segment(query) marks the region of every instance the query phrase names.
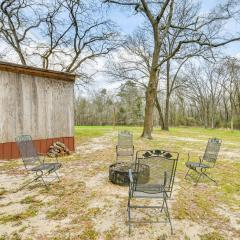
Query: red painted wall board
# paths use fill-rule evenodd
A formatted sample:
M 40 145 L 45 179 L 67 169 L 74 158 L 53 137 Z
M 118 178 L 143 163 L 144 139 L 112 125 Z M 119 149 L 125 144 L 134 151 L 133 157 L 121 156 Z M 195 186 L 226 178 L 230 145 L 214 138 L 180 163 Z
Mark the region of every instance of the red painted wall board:
M 74 137 L 61 137 L 59 138 L 41 139 L 33 141 L 36 148 L 37 152 L 43 153 L 47 153 L 48 150 L 50 145 L 57 141 L 63 142 L 68 148 L 70 151 L 74 151 L 75 150 L 74 141 Z M 9 142 L 7 143 L 0 143 L 0 159 L 2 160 L 15 159 L 20 157 L 19 151 L 17 146 L 16 142 Z

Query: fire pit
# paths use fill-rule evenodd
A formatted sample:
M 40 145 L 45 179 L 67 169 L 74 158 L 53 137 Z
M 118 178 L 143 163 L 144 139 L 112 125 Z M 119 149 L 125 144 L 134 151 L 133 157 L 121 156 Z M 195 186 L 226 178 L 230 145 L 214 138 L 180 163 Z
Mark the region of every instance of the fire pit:
M 135 169 L 134 164 L 130 163 L 122 162 L 118 162 L 109 166 L 109 179 L 112 183 L 123 186 L 127 186 L 129 184 L 128 171 L 130 169 L 132 169 L 133 173 L 133 179 L 136 175 L 136 172 L 133 170 Z M 149 170 L 149 166 L 144 164 L 140 164 L 139 167 L 139 173 L 141 176 L 141 182 L 139 183 L 143 184 L 148 182 L 149 178 L 150 171 Z

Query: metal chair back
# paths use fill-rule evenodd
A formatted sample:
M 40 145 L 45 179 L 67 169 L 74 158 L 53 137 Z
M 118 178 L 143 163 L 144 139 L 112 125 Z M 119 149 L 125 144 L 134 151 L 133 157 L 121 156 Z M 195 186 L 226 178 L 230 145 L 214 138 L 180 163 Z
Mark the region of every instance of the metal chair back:
M 164 191 L 168 192 L 170 197 L 172 192 L 175 176 L 176 170 L 179 154 L 175 152 L 171 152 L 163 150 L 149 150 L 145 151 L 138 151 L 136 157 L 135 171 L 137 172 L 136 177 L 135 185 L 135 189 L 144 189 L 143 192 L 152 194 L 156 193 L 156 194 L 163 191 L 159 186 L 164 186 Z M 147 165 L 149 168 L 149 179 L 147 183 L 141 184 L 143 182 L 142 179 L 143 177 L 139 171 L 141 165 Z
M 128 147 L 132 147 L 133 145 L 133 137 L 132 133 L 131 133 L 127 131 L 122 131 L 118 133 L 118 144 L 117 144 L 118 146 L 123 148 L 126 147 L 126 148 Z
M 211 138 L 213 139 L 209 139 L 202 159 L 207 162 L 212 164 L 214 167 L 214 165 L 216 161 L 220 150 L 222 140 L 221 142 L 221 140 L 216 138 Z
M 20 152 L 20 155 L 23 161 L 24 165 L 26 169 L 30 168 L 36 165 L 39 165 L 41 162 L 38 155 L 35 147 L 33 143 L 32 138 L 30 135 L 20 135 L 15 138 L 17 144 Z

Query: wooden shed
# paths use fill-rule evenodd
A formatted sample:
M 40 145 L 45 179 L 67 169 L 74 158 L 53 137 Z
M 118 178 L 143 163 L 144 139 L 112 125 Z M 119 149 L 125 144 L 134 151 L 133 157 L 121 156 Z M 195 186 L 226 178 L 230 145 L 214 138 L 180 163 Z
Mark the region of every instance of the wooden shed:
M 61 72 L 20 65 L 4 62 L 0 62 L 0 159 L 14 159 L 19 157 L 19 152 L 15 141 L 15 137 L 22 134 L 31 135 L 38 152 L 46 153 L 53 142 L 57 141 L 61 141 L 68 147 L 70 151 L 74 151 L 74 87 L 75 75 Z

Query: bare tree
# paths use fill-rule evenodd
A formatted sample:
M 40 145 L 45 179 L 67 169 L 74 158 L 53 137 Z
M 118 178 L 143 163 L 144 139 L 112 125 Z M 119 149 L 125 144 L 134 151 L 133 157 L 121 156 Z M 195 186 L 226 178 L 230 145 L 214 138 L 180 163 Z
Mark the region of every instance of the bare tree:
M 239 76 L 240 72 L 240 65 L 239 60 L 238 60 L 234 58 L 228 58 L 223 67 L 223 69 L 225 65 L 227 75 L 226 80 L 222 85 L 224 89 L 228 94 L 230 105 L 230 113 L 231 119 L 230 123 L 232 131 L 234 129 L 235 121 L 236 118 L 240 119 L 239 117 L 240 113 L 240 80 Z
M 58 0 L 53 3 L 54 4 L 43 5 L 46 10 L 46 15 L 43 22 L 42 26 L 41 31 L 44 41 L 40 41 L 36 48 L 36 50 L 34 54 L 40 56 L 42 63 L 42 67 L 46 69 L 56 64 L 53 61 L 54 56 L 63 52 L 63 48 L 67 45 L 68 40 L 67 35 L 70 31 L 73 26 L 73 22 L 69 22 L 62 18 L 63 14 L 63 5 L 62 1 Z
M 151 139 L 151 134 L 153 126 L 153 111 L 157 92 L 159 68 L 167 61 L 175 56 L 181 49 L 185 45 L 198 45 L 203 47 L 214 48 L 222 46 L 234 41 L 240 40 L 238 36 L 223 40 L 219 30 L 220 24 L 232 18 L 233 13 L 232 9 L 237 7 L 232 1 L 228 1 L 225 5 L 220 5 L 215 9 L 206 17 L 201 16 L 197 13 L 191 20 L 191 22 L 185 23 L 174 21 L 174 11 L 174 6 L 183 2 L 187 4 L 191 2 L 187 0 L 170 0 L 160 1 L 134 0 L 130 1 L 122 0 L 105 0 L 102 2 L 134 8 L 137 13 L 141 13 L 145 18 L 150 27 L 150 30 L 152 34 L 152 46 L 150 68 L 150 73 L 147 85 L 146 96 L 146 103 L 144 125 L 142 136 Z M 170 29 L 181 29 L 185 30 L 185 33 L 172 52 L 167 56 L 161 57 L 161 51 L 164 40 L 170 33 L 171 35 Z M 188 15 L 188 12 L 183 13 Z
M 5 0 L 1 3 L 0 22 L 0 39 L 13 48 L 18 55 L 22 64 L 32 64 L 36 66 L 41 66 L 47 69 L 54 69 L 78 74 L 81 83 L 85 83 L 92 79 L 95 73 L 92 67 L 89 71 L 89 64 L 93 64 L 98 59 L 105 56 L 118 47 L 119 43 L 117 39 L 118 34 L 115 25 L 106 17 L 99 1 L 91 0 L 66 0 L 46 1 L 12 0 Z M 41 11 L 41 19 L 39 16 Z
M 31 35 L 31 31 L 39 26 L 42 21 L 38 15 L 36 9 L 32 3 L 32 1 L 24 0 L 2 0 L 0 7 L 0 40 L 2 40 L 16 52 L 22 64 L 25 65 L 27 64 L 27 54 L 25 50 L 26 46 L 28 46 L 33 40 Z

